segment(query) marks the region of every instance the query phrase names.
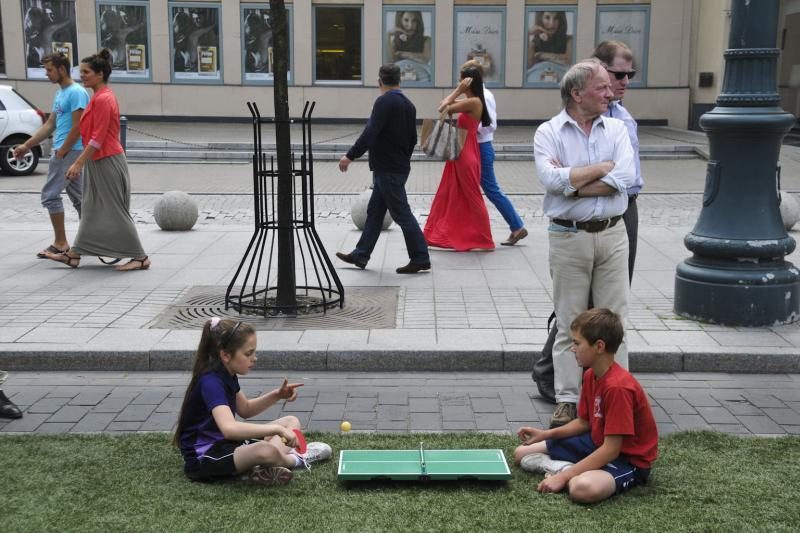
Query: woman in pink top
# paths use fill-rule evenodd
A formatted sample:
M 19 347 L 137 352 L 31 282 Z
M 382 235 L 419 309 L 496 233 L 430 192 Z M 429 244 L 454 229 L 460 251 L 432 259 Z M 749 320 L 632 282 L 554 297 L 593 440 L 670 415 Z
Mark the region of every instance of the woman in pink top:
M 98 53 L 83 59 L 80 66 L 80 75 L 85 88 L 93 90 L 94 94 L 84 112 L 80 122 L 80 131 L 85 149 L 66 173 L 67 179 L 77 179 L 84 170 L 83 209 L 78 231 L 72 247 L 66 252 L 55 254 L 47 253 L 48 258 L 77 269 L 82 255 L 131 259 L 128 263 L 115 267 L 118 271 L 147 270 L 151 263 L 144 251 L 130 213 L 130 182 L 125 154 L 119 141 L 120 117 L 117 99 L 107 84 L 111 71 L 111 54 L 106 48 Z

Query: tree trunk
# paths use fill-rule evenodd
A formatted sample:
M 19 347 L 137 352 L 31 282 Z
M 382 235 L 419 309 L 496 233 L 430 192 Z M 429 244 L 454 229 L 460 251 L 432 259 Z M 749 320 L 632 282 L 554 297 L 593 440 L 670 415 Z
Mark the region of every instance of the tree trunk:
M 277 217 L 278 223 L 277 306 L 294 308 L 296 304 L 296 289 L 292 197 L 293 192 L 292 179 L 292 168 L 287 76 L 289 51 L 287 24 L 287 15 L 284 0 L 270 0 L 270 15 L 273 33 L 274 91 L 274 99 L 278 177 Z

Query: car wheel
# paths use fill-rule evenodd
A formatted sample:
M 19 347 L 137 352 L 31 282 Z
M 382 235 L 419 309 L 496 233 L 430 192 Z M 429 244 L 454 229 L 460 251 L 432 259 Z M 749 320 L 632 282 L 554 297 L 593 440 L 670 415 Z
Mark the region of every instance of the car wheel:
M 39 150 L 35 148 L 31 150 L 19 160 L 15 159 L 13 155 L 13 150 L 15 146 L 24 142 L 27 138 L 17 137 L 13 137 L 6 140 L 3 146 L 0 157 L 0 168 L 7 174 L 14 176 L 24 176 L 33 173 L 37 166 L 39 161 Z

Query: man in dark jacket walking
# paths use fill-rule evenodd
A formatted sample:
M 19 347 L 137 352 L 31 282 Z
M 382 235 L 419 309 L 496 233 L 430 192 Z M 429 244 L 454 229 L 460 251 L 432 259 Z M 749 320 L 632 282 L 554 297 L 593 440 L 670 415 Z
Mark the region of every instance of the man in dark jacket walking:
M 382 94 L 376 100 L 366 127 L 356 142 L 339 162 L 339 171 L 346 172 L 351 162 L 369 150 L 369 165 L 373 175 L 373 187 L 367 210 L 367 216 L 363 233 L 354 250 L 348 254 L 337 252 L 336 256 L 343 261 L 364 270 L 378 240 L 387 208 L 394 220 L 402 230 L 410 260 L 409 264 L 395 269 L 398 274 L 409 274 L 430 269 L 430 258 L 426 241 L 408 203 L 405 187 L 410 171 L 410 160 L 417 141 L 415 107 L 399 88 L 400 82 L 400 68 L 395 65 L 383 65 L 379 71 L 379 87 Z

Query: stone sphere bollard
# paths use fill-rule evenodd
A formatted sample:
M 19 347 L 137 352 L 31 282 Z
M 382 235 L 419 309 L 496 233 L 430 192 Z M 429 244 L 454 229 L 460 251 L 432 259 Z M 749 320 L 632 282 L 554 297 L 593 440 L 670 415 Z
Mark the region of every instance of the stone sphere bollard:
M 367 209 L 372 190 L 371 188 L 360 193 L 357 199 L 353 203 L 350 210 L 352 219 L 353 222 L 358 229 L 363 231 L 366 222 L 367 214 Z M 391 225 L 393 221 L 388 211 L 388 209 L 383 221 L 382 230 L 388 229 Z
M 156 222 L 161 229 L 167 231 L 187 231 L 192 229 L 198 218 L 198 209 L 196 203 L 187 193 L 180 191 L 170 191 L 163 194 L 157 201 L 154 207 L 154 217 Z
M 800 202 L 790 194 L 783 191 L 780 192 L 781 198 L 780 211 L 782 220 L 786 230 L 788 231 L 792 229 L 795 224 L 800 220 Z

